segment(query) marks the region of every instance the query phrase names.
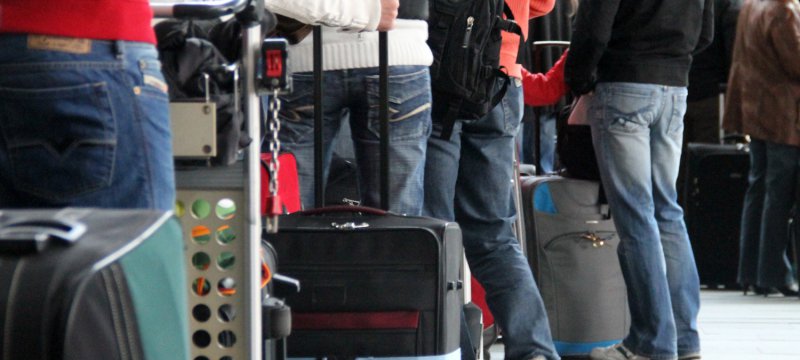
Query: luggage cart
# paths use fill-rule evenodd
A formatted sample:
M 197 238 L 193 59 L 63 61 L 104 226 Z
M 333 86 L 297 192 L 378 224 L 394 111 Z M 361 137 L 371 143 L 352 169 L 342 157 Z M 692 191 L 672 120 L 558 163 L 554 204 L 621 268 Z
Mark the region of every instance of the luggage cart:
M 243 160 L 226 167 L 199 167 L 176 170 L 177 201 L 176 212 L 181 221 L 185 239 L 188 284 L 191 360 L 217 360 L 262 359 L 261 295 L 260 286 L 262 275 L 259 251 L 261 245 L 259 135 L 260 102 L 256 92 L 256 72 L 261 44 L 260 17 L 263 13 L 263 0 L 228 0 L 224 1 L 198 1 L 167 3 L 150 2 L 155 18 L 168 18 L 205 20 L 234 14 L 242 23 L 242 56 L 237 62 L 247 132 L 254 141 L 244 149 Z M 183 156 L 214 156 L 215 111 L 213 102 L 171 103 L 173 134 L 176 153 Z M 203 149 L 195 153 L 190 149 Z

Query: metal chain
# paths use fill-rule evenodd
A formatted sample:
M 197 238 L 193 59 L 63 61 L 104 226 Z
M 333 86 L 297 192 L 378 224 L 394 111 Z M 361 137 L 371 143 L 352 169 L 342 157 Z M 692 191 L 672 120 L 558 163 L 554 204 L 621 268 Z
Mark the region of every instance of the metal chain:
M 281 107 L 281 103 L 279 97 L 279 90 L 275 89 L 271 97 L 269 104 L 269 112 L 271 116 L 268 121 L 268 130 L 272 137 L 269 145 L 269 149 L 272 156 L 269 165 L 270 177 L 269 188 L 270 194 L 274 196 L 278 194 L 278 189 L 279 185 L 278 174 L 280 167 L 280 162 L 278 158 L 281 146 L 279 138 L 279 133 L 281 126 L 279 118 L 279 112 Z

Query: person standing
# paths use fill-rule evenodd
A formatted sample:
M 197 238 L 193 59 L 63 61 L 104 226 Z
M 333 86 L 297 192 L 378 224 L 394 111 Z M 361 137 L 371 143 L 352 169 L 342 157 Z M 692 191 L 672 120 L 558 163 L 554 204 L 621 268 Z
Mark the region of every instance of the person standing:
M 800 137 L 798 105 L 800 101 L 800 63 L 795 59 L 800 52 L 800 4 L 795 0 L 771 0 L 767 1 L 746 1 L 741 10 L 734 49 L 733 64 L 728 84 L 727 99 L 723 124 L 726 130 L 750 135 L 750 167 L 748 179 L 749 184 L 744 203 L 740 248 L 741 252 L 738 280 L 745 288 L 745 294 L 752 285 L 756 293 L 767 295 L 778 292 L 788 295 L 798 295 L 791 274 L 791 266 L 786 254 L 788 245 L 787 223 L 790 209 L 794 203 L 800 157 Z
M 513 80 L 501 102 L 482 118 L 474 121 L 456 121 L 450 139 L 442 139 L 443 119 L 433 118 L 433 130 L 429 139 L 425 168 L 425 184 L 424 215 L 451 221 L 457 221 L 461 227 L 466 257 L 473 275 L 486 291 L 486 302 L 503 334 L 506 359 L 519 359 L 554 360 L 559 358 L 555 351 L 544 306 L 528 264 L 513 233 L 512 226 L 516 215 L 513 201 L 512 184 L 514 169 L 515 138 L 521 121 L 523 104 L 521 67 L 516 61 L 520 38 L 514 34 L 503 32 L 500 63 Z M 527 19 L 546 14 L 553 8 L 554 0 L 507 0 L 507 4 L 516 19 Z M 517 21 L 526 37 L 528 21 Z
M 628 292 L 631 325 L 629 333 L 620 344 L 591 350 L 590 357 L 595 360 L 700 359 L 700 345 L 697 326 L 699 306 L 699 279 L 681 208 L 677 202 L 676 186 L 682 142 L 683 118 L 686 108 L 688 75 L 693 53 L 699 52 L 711 42 L 713 35 L 713 0 L 583 0 L 578 10 L 565 70 L 565 78 L 572 91 L 579 95 L 593 93 L 589 98 L 587 117 L 590 123 L 601 177 L 620 238 L 618 253 Z
M 689 142 L 708 143 L 716 144 L 720 143 L 720 107 L 718 97 L 721 91 L 720 85 L 726 83 L 730 72 L 738 16 L 742 0 L 714 0 L 714 38 L 711 44 L 703 51 L 694 56 L 689 74 L 687 109 L 684 119 L 684 145 Z
M 90 207 L 174 209 L 175 190 L 167 89 L 160 67 L 151 21 L 152 13 L 147 0 L 128 1 L 100 0 L 89 1 L 77 0 L 50 1 L 46 0 L 0 0 L 0 146 L 0 208 L 84 206 Z
M 423 192 L 422 186 L 426 145 L 431 126 L 431 97 L 429 67 L 434 58 L 426 42 L 428 31 L 427 22 L 420 18 L 397 18 L 399 6 L 398 0 L 374 0 L 375 6 L 365 6 L 360 2 L 325 2 L 277 0 L 267 8 L 277 13 L 292 17 L 301 22 L 327 24 L 323 28 L 324 108 L 323 117 L 324 151 L 323 178 L 327 178 L 334 140 L 348 116 L 357 164 L 363 205 L 379 208 L 379 102 L 378 33 L 373 30 L 388 30 L 389 74 L 389 103 L 391 176 L 389 210 L 407 215 L 420 215 Z M 314 159 L 313 50 L 313 37 L 309 36 L 299 43 L 289 47 L 290 64 L 294 89 L 292 93 L 281 97 L 282 106 L 280 111 L 281 129 L 279 137 L 283 148 L 297 157 L 302 203 L 305 208 L 314 207 Z

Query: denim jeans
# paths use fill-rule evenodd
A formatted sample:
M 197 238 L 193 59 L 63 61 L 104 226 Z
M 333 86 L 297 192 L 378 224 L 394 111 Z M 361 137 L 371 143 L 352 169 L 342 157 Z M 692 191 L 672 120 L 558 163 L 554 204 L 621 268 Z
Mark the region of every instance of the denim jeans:
M 557 359 L 543 303 L 530 269 L 512 229 L 516 214 L 513 201 L 512 181 L 513 177 L 515 138 L 521 120 L 522 108 L 522 88 L 511 85 L 502 102 L 483 118 L 472 122 L 457 121 L 450 140 L 440 138 L 442 123 L 434 118 L 432 135 L 429 139 L 425 173 L 425 192 L 424 215 L 456 222 L 461 226 L 466 257 L 473 275 L 486 290 L 488 305 L 503 333 L 506 358 L 526 360 L 542 354 L 549 359 Z
M 115 208 L 151 208 L 169 210 L 174 209 L 175 193 L 171 136 L 166 88 L 155 47 L 151 44 L 117 41 L 92 41 L 76 47 L 54 50 L 30 49 L 27 35 L 0 35 L 0 169 L 0 208 L 81 206 Z
M 541 158 L 538 164 L 544 174 L 551 173 L 555 170 L 556 124 L 556 120 L 557 113 L 540 111 L 538 115 L 534 117 L 534 121 L 538 121 L 540 129 L 540 135 L 538 141 L 536 139 L 535 123 L 531 122 L 522 122 L 522 131 L 517 135 L 518 146 L 521 150 L 521 161 L 525 164 L 536 164 L 536 146 L 540 146 L 540 154 Z
M 589 110 L 594 144 L 602 179 L 621 241 L 618 251 L 621 267 L 627 286 L 632 322 L 630 332 L 623 342 L 625 346 L 636 354 L 654 359 L 669 359 L 699 353 L 700 347 L 696 321 L 699 309 L 699 279 L 684 220 L 683 211 L 677 202 L 676 186 L 682 142 L 683 118 L 686 107 L 686 88 L 646 84 L 622 83 L 599 83 L 596 88 Z
M 411 215 L 420 215 L 423 193 L 422 186 L 426 145 L 431 128 L 430 114 L 431 110 L 430 78 L 427 66 L 391 66 L 389 70 L 390 172 L 390 211 Z M 363 205 L 375 207 L 380 205 L 379 89 L 378 68 L 325 71 L 323 88 L 324 156 L 324 175 L 327 179 L 334 139 L 340 130 L 343 120 L 348 113 L 357 165 Z M 281 98 L 282 103 L 280 117 L 282 122 L 279 137 L 283 149 L 293 153 L 297 159 L 302 202 L 305 208 L 313 208 L 315 199 L 314 178 L 314 129 L 313 74 L 309 72 L 293 74 L 293 92 Z
M 787 254 L 788 241 L 787 224 L 790 210 L 795 200 L 795 194 L 798 164 L 800 164 L 800 148 L 753 138 L 750 144 L 750 168 L 748 180 L 749 184 L 745 197 L 741 227 L 740 258 L 738 280 L 741 284 L 751 284 L 766 287 L 790 286 L 793 282 L 790 263 Z

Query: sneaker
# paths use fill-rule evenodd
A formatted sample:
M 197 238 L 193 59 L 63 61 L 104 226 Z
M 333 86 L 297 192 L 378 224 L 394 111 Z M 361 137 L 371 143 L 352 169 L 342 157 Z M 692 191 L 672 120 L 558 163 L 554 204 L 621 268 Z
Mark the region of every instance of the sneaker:
M 619 343 L 608 347 L 600 348 L 596 348 L 591 351 L 590 355 L 590 359 L 595 360 L 650 360 L 650 358 L 637 355 L 632 352 Z
M 529 360 L 546 360 L 546 358 L 542 355 L 538 355 L 536 356 Z

